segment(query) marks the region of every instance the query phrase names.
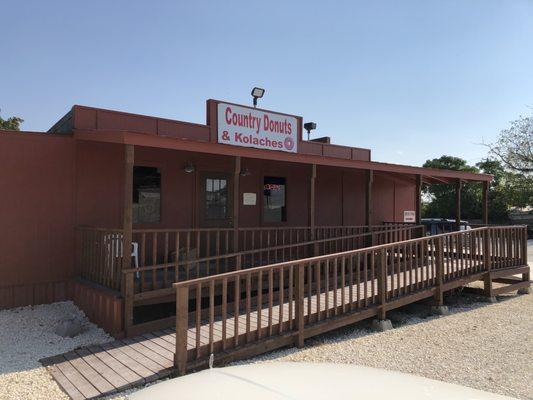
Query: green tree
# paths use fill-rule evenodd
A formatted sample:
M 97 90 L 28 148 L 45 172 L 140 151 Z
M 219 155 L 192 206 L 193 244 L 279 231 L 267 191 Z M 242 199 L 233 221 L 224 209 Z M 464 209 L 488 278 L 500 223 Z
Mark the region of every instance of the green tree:
M 423 189 L 424 197 L 430 201 L 424 202 L 422 211 L 423 217 L 444 218 L 455 218 L 455 184 L 434 184 L 432 185 L 425 185 Z M 461 219 L 477 219 L 481 218 L 481 190 L 478 184 L 473 184 L 467 183 L 463 185 L 461 196 Z M 439 158 L 428 160 L 424 163 L 423 167 L 473 172 L 479 172 L 477 167 L 468 165 L 466 161 L 457 157 L 443 155 Z
M 476 164 L 480 171 L 484 173 L 493 175 L 493 180 L 489 186 L 488 198 L 489 214 L 489 221 L 492 223 L 499 222 L 503 222 L 508 219 L 509 199 L 510 198 L 506 190 L 505 183 L 508 174 L 500 162 L 496 160 L 486 159 Z
M 491 184 L 489 192 L 489 216 L 491 220 L 500 221 L 507 219 L 508 211 L 512 208 L 521 208 L 533 206 L 533 176 L 515 172 L 506 168 L 500 161 L 496 160 L 487 159 L 475 165 L 483 172 L 494 176 L 494 180 Z
M 468 165 L 466 161 L 460 158 L 448 156 L 443 156 L 436 159 L 425 161 L 424 167 L 475 172 L 481 172 L 493 175 L 493 180 L 489 186 L 488 198 L 489 208 L 489 222 L 494 223 L 502 223 L 507 221 L 509 210 L 514 207 L 518 208 L 533 206 L 533 177 L 529 175 L 515 172 L 506 167 L 501 161 L 494 159 L 486 159 L 473 166 Z M 437 184 L 424 186 L 424 196 L 426 200 L 423 205 L 423 217 L 432 217 L 455 218 L 455 184 Z M 468 220 L 481 219 L 482 184 L 475 182 L 463 184 L 461 196 L 461 218 Z
M 8 130 L 12 130 L 19 131 L 21 123 L 24 121 L 22 118 L 16 117 L 11 117 L 6 120 L 4 120 L 0 115 L 0 129 Z
M 511 122 L 511 126 L 507 129 L 502 130 L 496 142 L 487 146 L 491 149 L 489 155 L 495 157 L 502 162 L 505 167 L 511 170 L 524 173 L 533 173 L 533 117 L 525 117 L 521 116 L 516 120 Z

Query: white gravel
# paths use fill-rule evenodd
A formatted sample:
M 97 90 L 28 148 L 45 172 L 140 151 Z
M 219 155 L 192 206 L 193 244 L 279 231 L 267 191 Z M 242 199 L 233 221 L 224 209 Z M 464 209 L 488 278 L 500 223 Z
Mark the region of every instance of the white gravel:
M 277 351 L 250 359 L 240 363 L 288 361 L 351 363 L 400 371 L 524 399 L 533 399 L 533 295 L 515 296 L 502 296 L 497 304 L 478 303 L 474 297 L 461 297 L 450 307 L 451 315 L 443 317 L 428 317 L 416 306 L 401 312 L 390 313 L 395 329 L 375 334 L 364 324 L 344 328 L 306 341 L 306 348 L 300 350 L 293 348 Z M 113 340 L 105 332 L 87 321 L 81 311 L 70 301 L 51 304 L 0 311 L 0 399 L 69 399 L 37 360 L 65 352 L 80 346 Z M 53 332 L 58 321 L 73 315 L 85 319 L 85 332 L 74 338 L 61 338 Z M 135 390 L 130 390 L 112 398 L 118 400 Z M 533 250 L 533 241 L 527 244 L 529 252 Z
M 284 361 L 351 363 L 400 371 L 524 399 L 533 399 L 533 295 L 515 296 L 501 296 L 497 304 L 480 303 L 472 296 L 457 297 L 457 303 L 450 306 L 451 315 L 443 317 L 428 317 L 418 305 L 401 312 L 390 313 L 395 329 L 380 333 L 373 333 L 366 324 L 359 324 L 308 340 L 304 349 L 290 348 L 259 356 L 240 363 Z M 62 338 L 53 333 L 56 323 L 66 316 L 74 314 L 84 318 L 83 313 L 69 301 L 54 304 L 0 311 L 0 399 L 68 399 L 38 360 L 45 357 L 62 353 L 84 345 L 113 340 L 94 324 L 86 323 L 86 331 L 75 338 Z M 133 389 L 112 398 L 116 400 L 124 399 Z
M 112 340 L 104 331 L 88 321 L 83 313 L 70 301 L 45 305 L 24 307 L 0 311 L 0 399 L 68 399 L 38 360 L 42 358 L 55 355 L 69 351 L 77 347 L 95 343 L 102 343 Z M 79 335 L 73 338 L 64 338 L 54 334 L 57 323 L 67 317 L 75 317 L 84 321 L 84 331 Z
M 420 307 L 414 306 L 409 310 L 414 313 L 394 312 L 389 314 L 396 329 L 376 334 L 363 325 L 347 328 L 308 340 L 304 349 L 290 348 L 259 356 L 241 363 L 288 361 L 324 362 L 356 364 L 404 372 L 518 398 L 533 400 L 533 295 L 503 296 L 497 304 L 478 303 L 472 296 L 461 296 L 456 304 L 450 307 L 451 315 L 440 317 L 430 317 L 422 315 Z

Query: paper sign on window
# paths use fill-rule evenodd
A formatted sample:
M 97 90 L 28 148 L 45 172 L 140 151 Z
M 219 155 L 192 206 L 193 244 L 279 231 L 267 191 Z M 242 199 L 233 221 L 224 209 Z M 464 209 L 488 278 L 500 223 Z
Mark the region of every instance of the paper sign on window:
M 416 221 L 416 212 L 414 211 L 410 211 L 410 210 L 408 211 L 404 211 L 404 222 L 409 223 L 415 223 Z
M 250 206 L 256 205 L 256 202 L 257 198 L 256 193 L 243 193 L 243 205 L 252 205 Z

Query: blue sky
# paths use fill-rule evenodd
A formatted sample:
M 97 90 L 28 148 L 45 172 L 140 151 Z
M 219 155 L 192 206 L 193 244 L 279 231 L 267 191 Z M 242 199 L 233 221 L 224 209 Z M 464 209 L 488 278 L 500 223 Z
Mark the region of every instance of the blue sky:
M 374 160 L 415 165 L 443 154 L 459 156 L 474 164 L 486 155 L 486 149 L 478 143 L 494 140 L 499 131 L 520 115 L 533 113 L 533 0 L 492 0 L 317 1 L 85 1 L 20 1 L 4 0 L 0 6 L 0 105 L 3 117 L 18 115 L 25 119 L 24 130 L 46 130 L 75 103 L 194 122 L 205 123 L 205 99 L 212 98 L 250 104 L 250 88 L 258 84 L 268 90 L 259 106 L 299 115 L 318 124 L 316 136 L 331 135 L 334 143 L 371 148 Z

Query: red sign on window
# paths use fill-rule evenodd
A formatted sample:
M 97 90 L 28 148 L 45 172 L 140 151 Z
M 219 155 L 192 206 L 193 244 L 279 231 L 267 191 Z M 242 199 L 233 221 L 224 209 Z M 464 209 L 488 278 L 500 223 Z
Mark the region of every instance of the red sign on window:
M 281 185 L 277 184 L 265 184 L 264 187 L 265 190 L 279 190 L 281 189 Z

